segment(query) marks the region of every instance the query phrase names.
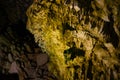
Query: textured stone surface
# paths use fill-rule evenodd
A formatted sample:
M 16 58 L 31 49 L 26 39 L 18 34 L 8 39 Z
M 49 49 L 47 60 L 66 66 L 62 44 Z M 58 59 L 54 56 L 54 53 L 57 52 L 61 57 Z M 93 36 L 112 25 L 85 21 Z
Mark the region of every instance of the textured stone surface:
M 120 41 L 119 43 L 120 35 L 120 23 L 119 25 L 120 20 L 118 16 L 120 16 L 120 8 L 119 10 L 120 2 L 117 0 L 112 1 L 108 0 L 92 0 L 94 1 L 88 0 L 85 1 L 83 0 L 29 0 L 0 0 L 0 80 L 4 80 L 15 79 L 13 75 L 9 75 L 8 73 L 12 63 L 15 61 L 20 70 L 18 74 L 20 79 L 21 80 L 84 80 L 88 79 L 93 80 L 91 79 L 100 80 L 98 79 L 104 80 L 108 79 L 115 80 L 120 80 L 120 70 L 119 66 L 120 52 Z M 26 29 L 26 10 L 30 4 L 32 4 L 27 13 L 28 17 L 27 28 L 34 34 L 35 40 L 37 44 L 35 44 L 33 36 Z M 46 58 L 40 59 L 36 60 L 37 55 L 43 54 L 45 52 L 48 54 L 50 59 Z M 41 64 L 45 63 L 44 65 L 38 66 L 43 59 L 46 60 Z M 39 45 L 42 49 L 42 51 L 38 46 Z M 29 74 L 33 72 L 35 74 Z M 48 61 L 48 63 L 45 62 Z M 32 77 L 32 79 L 29 78 Z
M 0 11 L 0 80 L 15 80 L 16 75 L 13 75 L 11 73 L 16 73 L 18 71 L 18 73 L 17 73 L 19 75 L 19 80 L 27 80 L 27 78 L 29 77 L 28 75 L 30 75 L 30 73 L 34 72 L 34 74 L 31 74 L 31 76 L 36 76 L 34 78 L 36 78 L 36 79 L 33 80 L 36 80 L 37 79 L 37 75 L 39 76 L 39 74 L 37 74 L 38 72 L 37 70 L 39 70 L 39 66 L 37 66 L 36 58 L 35 59 L 31 59 L 29 58 L 29 54 L 34 54 L 33 56 L 38 57 L 36 56 L 38 54 L 41 55 L 42 52 L 41 49 L 38 47 L 38 45 L 34 42 L 34 38 L 33 35 L 28 30 L 26 30 L 26 20 L 27 20 L 27 17 L 26 17 L 26 10 L 27 10 L 27 8 L 32 4 L 33 0 L 0 0 L 0 9 L 1 11 Z M 40 60 L 39 64 L 41 64 L 41 67 L 43 66 L 43 63 L 45 65 L 47 60 L 48 61 L 48 59 L 43 57 L 42 58 L 44 58 L 45 61 L 41 61 L 41 59 L 37 59 Z M 41 75 L 43 75 L 44 69 L 42 70 L 42 74 Z M 16 66 L 19 68 L 19 70 L 16 69 Z M 13 64 L 13 62 L 16 63 L 16 65 Z M 45 67 L 45 71 L 47 69 L 47 67 Z M 42 77 L 39 77 L 39 79 L 42 79 Z M 49 73 L 49 71 L 46 71 L 47 73 Z M 42 62 L 42 64 L 40 62 Z M 47 74 L 46 75 L 47 76 Z
M 115 55 L 119 55 L 119 51 L 117 52 L 116 52 L 119 45 L 119 37 L 120 39 L 119 32 L 119 25 L 116 23 L 119 23 L 119 19 L 116 17 L 120 15 L 119 14 L 115 14 L 119 12 L 119 8 L 120 2 L 116 0 L 115 1 L 103 0 L 99 1 L 95 0 L 91 1 L 92 0 L 83 1 L 85 0 L 49 0 L 51 1 L 43 0 L 35 2 L 28 8 L 27 13 L 28 18 L 27 27 L 30 32 L 34 35 L 36 43 L 41 47 L 42 51 L 47 53 L 49 55 L 50 59 L 48 68 L 49 66 L 49 71 L 54 74 L 57 78 L 59 80 L 98 80 L 115 79 L 119 80 L 120 79 L 119 62 L 119 58 Z M 116 13 L 114 12 L 115 8 L 116 9 Z M 110 6 L 114 4 L 114 7 Z

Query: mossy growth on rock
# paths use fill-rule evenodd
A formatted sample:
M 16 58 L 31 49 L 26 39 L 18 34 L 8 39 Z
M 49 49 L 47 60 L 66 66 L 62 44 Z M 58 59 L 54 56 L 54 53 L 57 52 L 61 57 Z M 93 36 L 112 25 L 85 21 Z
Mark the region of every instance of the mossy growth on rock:
M 119 53 L 117 53 L 115 48 L 118 46 L 119 40 L 119 30 L 118 32 L 116 27 L 115 29 L 114 27 L 116 23 L 117 25 L 116 16 L 119 16 L 114 13 L 114 11 L 110 12 L 110 7 L 113 11 L 115 7 L 118 13 L 119 11 L 118 5 L 114 5 L 120 3 L 116 3 L 117 0 L 115 2 L 111 3 L 111 1 L 107 0 L 101 0 L 101 2 L 94 0 L 93 1 L 87 0 L 88 1 L 80 0 L 42 0 L 40 1 L 35 2 L 28 8 L 27 13 L 28 19 L 27 26 L 28 30 L 34 35 L 36 43 L 42 48 L 43 52 L 45 52 L 49 55 L 50 59 L 49 64 L 49 71 L 53 73 L 55 77 L 59 80 L 108 80 L 113 79 L 117 80 L 120 79 L 120 75 L 119 73 L 120 71 L 119 66 L 120 66 L 118 57 L 115 55 Z M 114 7 L 114 8 L 108 5 L 113 3 Z M 113 35 L 117 42 L 112 39 Z M 113 33 L 106 33 L 110 31 Z M 111 16 L 113 16 L 112 20 Z M 105 27 L 107 26 L 108 28 Z

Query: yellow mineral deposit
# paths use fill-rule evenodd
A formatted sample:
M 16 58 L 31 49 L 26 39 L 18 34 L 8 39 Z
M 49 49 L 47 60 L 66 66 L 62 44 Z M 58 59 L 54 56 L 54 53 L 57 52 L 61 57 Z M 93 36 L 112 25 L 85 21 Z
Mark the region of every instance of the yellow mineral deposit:
M 47 53 L 49 57 L 49 64 L 48 62 L 49 71 L 53 73 L 57 78 L 59 80 L 97 80 L 101 79 L 101 80 L 106 77 L 109 78 L 112 76 L 108 75 L 109 72 L 110 74 L 109 70 L 114 71 L 113 73 L 116 78 L 116 70 L 111 67 L 118 64 L 117 58 L 116 60 L 114 57 L 118 58 L 114 55 L 116 54 L 114 50 L 108 49 L 109 48 L 113 48 L 112 44 L 105 44 L 107 43 L 102 33 L 99 33 L 99 29 L 103 28 L 105 23 L 110 21 L 109 18 L 109 10 L 107 6 L 106 0 L 102 0 L 102 2 L 94 0 L 90 2 L 89 2 L 82 0 L 79 1 L 75 4 L 73 4 L 75 2 L 71 2 L 75 0 L 71 0 L 70 4 L 74 5 L 64 4 L 63 2 L 64 0 L 46 1 L 42 0 L 42 1 L 38 3 L 42 5 L 33 4 L 29 7 L 27 11 L 28 21 L 27 27 L 30 32 L 34 35 L 35 39 L 35 40 L 41 48 L 43 52 Z M 42 60 L 41 56 L 38 56 L 37 62 L 40 66 L 42 64 L 38 62 L 40 57 Z M 101 9 L 97 10 L 98 7 Z M 100 4 L 98 6 L 96 4 Z M 101 29 L 100 32 L 102 32 Z M 88 4 L 86 5 L 83 4 Z M 110 27 L 109 25 L 108 28 Z

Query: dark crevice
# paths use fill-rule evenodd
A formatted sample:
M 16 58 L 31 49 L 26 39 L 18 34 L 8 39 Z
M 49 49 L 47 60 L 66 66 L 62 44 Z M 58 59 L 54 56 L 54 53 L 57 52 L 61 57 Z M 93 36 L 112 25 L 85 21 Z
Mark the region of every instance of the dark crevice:
M 93 66 L 92 60 L 89 60 L 89 64 L 87 72 L 87 78 L 88 76 L 89 80 L 92 80 L 93 79 L 92 68 L 92 64 Z
M 108 35 L 107 42 L 111 42 L 114 46 L 114 47 L 118 47 L 119 39 L 119 38 L 116 33 L 113 27 L 114 25 L 114 21 L 112 17 L 112 15 L 108 18 L 110 18 L 110 22 L 105 22 L 104 24 L 103 31 L 103 35 L 104 33 L 107 37 Z M 106 37 L 105 36 L 105 38 L 106 38 Z
M 64 51 L 64 56 L 66 54 L 70 54 L 70 56 L 71 54 L 70 59 L 72 59 L 72 60 L 78 56 L 84 57 L 85 55 L 85 51 L 82 50 L 75 47 L 71 47 L 70 49 Z

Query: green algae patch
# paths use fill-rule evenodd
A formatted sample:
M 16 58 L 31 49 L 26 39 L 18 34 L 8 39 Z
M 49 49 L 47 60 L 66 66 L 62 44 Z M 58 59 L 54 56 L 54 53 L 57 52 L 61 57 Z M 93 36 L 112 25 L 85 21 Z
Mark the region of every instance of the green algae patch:
M 88 3 L 88 7 L 83 5 L 82 1 L 76 1 L 72 0 L 70 1 L 66 0 L 66 1 L 62 0 L 48 1 L 44 0 L 39 2 L 39 1 L 34 3 L 28 8 L 27 12 L 28 20 L 27 24 L 27 28 L 34 36 L 36 43 L 41 47 L 42 51 L 48 54 L 50 58 L 48 66 L 49 67 L 49 71 L 59 80 L 88 80 L 86 79 L 95 80 L 106 80 L 106 78 L 111 78 L 111 76 L 109 75 L 113 75 L 112 79 L 113 78 L 114 78 L 118 80 L 119 76 L 118 72 L 117 71 L 114 66 L 119 66 L 119 62 L 116 56 L 116 52 L 114 46 L 111 42 L 108 43 L 106 38 L 103 37 L 106 35 L 103 35 L 101 29 L 103 29 L 105 22 L 109 22 L 108 15 L 109 15 L 108 11 L 107 6 L 102 6 L 106 3 L 104 1 L 101 3 L 95 1 Z M 102 10 L 99 10 L 103 13 L 99 15 L 99 11 L 95 11 L 97 7 L 101 9 L 101 8 L 106 7 Z M 100 5 L 95 5 L 98 4 Z

